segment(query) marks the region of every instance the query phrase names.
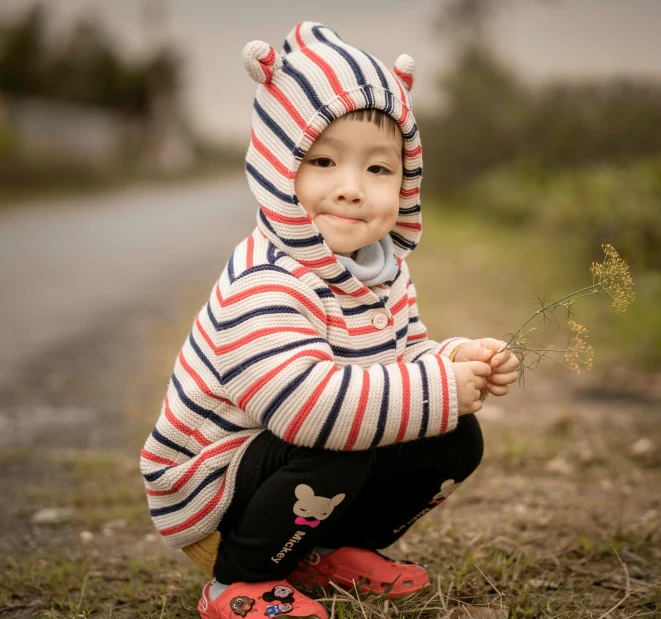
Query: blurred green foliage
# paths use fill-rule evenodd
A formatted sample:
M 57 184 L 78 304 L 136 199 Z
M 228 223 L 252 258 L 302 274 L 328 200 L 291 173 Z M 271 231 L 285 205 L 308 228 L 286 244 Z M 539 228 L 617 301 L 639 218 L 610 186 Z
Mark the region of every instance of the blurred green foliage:
M 577 236 L 583 240 L 589 251 L 598 253 L 602 243 L 610 243 L 625 257 L 632 268 L 661 270 L 661 156 L 620 165 L 601 164 L 584 167 L 556 170 L 540 167 L 510 165 L 497 168 L 485 174 L 467 188 L 463 195 L 462 206 L 483 218 L 518 225 L 531 225 L 550 232 Z
M 0 161 L 5 157 L 10 155 L 14 153 L 16 149 L 16 137 L 14 133 L 10 128 L 6 127 L 0 127 Z
M 508 0 L 449 0 L 439 12 L 439 34 L 451 43 L 453 58 L 448 71 L 438 80 L 444 104 L 438 115 L 418 117 L 424 149 L 424 198 L 426 207 L 443 214 L 469 218 L 479 230 L 490 229 L 479 244 L 491 249 L 492 236 L 510 238 L 520 269 L 530 266 L 537 275 L 531 282 L 536 294 L 545 295 L 556 288 L 571 291 L 581 265 L 603 259 L 602 244 L 611 243 L 632 269 L 637 299 L 624 315 L 615 315 L 608 304 L 587 301 L 580 307 L 588 326 L 601 325 L 593 334 L 596 346 L 611 361 L 627 361 L 640 368 L 656 369 L 661 362 L 661 180 L 661 80 L 618 78 L 548 83 L 532 87 L 496 54 L 489 31 L 492 16 L 508 4 Z M 551 264 L 560 265 L 561 272 L 550 277 Z M 547 262 L 535 258 L 544 254 Z
M 446 193 L 460 190 L 484 173 L 506 164 L 527 165 L 554 169 L 605 163 L 627 163 L 637 159 L 661 154 L 661 83 L 621 79 L 590 83 L 555 83 L 534 89 L 529 87 L 484 44 L 473 44 L 462 49 L 452 70 L 441 79 L 440 86 L 444 99 L 444 109 L 439 115 L 419 118 L 424 147 L 426 175 L 425 185 L 428 190 Z
M 73 27 L 65 40 L 56 45 L 49 45 L 46 33 L 47 13 L 42 5 L 37 4 L 17 23 L 0 25 L 0 90 L 14 95 L 34 96 L 107 108 L 129 115 L 146 115 L 150 113 L 156 96 L 165 93 L 174 93 L 180 86 L 180 63 L 172 50 L 163 48 L 145 61 L 126 61 L 96 23 L 81 21 Z
M 589 252 L 598 251 L 603 243 L 612 243 L 632 268 L 661 270 L 661 82 L 615 78 L 596 82 L 552 83 L 532 89 L 490 49 L 484 23 L 490 6 L 481 0 L 453 0 L 453 8 L 468 7 L 470 11 L 460 13 L 462 31 L 468 32 L 456 50 L 456 61 L 439 83 L 446 104 L 439 115 L 419 119 L 425 154 L 425 191 L 429 197 L 441 197 L 445 205 L 495 221 L 579 236 Z

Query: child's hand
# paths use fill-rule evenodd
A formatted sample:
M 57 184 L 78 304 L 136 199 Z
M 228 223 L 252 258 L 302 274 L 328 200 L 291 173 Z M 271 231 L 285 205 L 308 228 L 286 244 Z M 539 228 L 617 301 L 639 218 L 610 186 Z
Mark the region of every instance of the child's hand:
M 455 374 L 458 396 L 459 415 L 469 414 L 477 412 L 482 409 L 482 403 L 480 399 L 481 391 L 487 387 L 487 381 L 486 377 L 491 374 L 491 368 L 485 363 L 474 361 L 468 362 L 453 362 L 453 369 Z
M 517 380 L 518 374 L 516 370 L 520 364 L 516 356 L 509 349 L 499 353 L 497 352 L 507 346 L 506 342 L 490 338 L 482 338 L 468 342 L 461 346 L 455 357 L 454 362 L 475 361 L 481 361 L 489 364 L 492 370 L 485 388 L 494 395 L 499 396 L 506 395 L 510 389 L 506 386 Z

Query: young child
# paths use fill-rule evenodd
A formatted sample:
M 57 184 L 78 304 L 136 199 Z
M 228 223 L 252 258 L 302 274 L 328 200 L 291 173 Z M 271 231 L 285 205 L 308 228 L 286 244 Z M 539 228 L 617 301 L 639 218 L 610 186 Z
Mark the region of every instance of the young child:
M 246 167 L 249 185 L 259 205 L 256 230 L 236 247 L 179 354 L 158 421 L 142 452 L 141 466 L 154 523 L 167 544 L 182 549 L 214 579 L 205 586 L 198 608 L 203 618 L 287 615 L 328 617 L 322 606 L 293 588 L 297 585 L 350 585 L 362 580 L 362 590 L 402 596 L 430 585 L 423 565 L 393 561 L 377 551 L 395 542 L 419 518 L 444 500 L 480 464 L 483 439 L 474 413 L 481 409 L 480 390 L 503 396 L 517 377 L 515 356 L 499 351 L 506 343 L 490 338 L 476 340 L 454 337 L 438 343 L 427 338 L 405 258 L 417 245 L 421 232 L 419 193 L 422 165 L 420 140 L 408 93 L 413 83 L 414 60 L 401 54 L 392 70 L 375 58 L 343 42 L 336 33 L 319 24 L 304 21 L 287 36 L 281 55 L 263 41 L 249 43 L 242 54 L 246 70 L 258 84 Z

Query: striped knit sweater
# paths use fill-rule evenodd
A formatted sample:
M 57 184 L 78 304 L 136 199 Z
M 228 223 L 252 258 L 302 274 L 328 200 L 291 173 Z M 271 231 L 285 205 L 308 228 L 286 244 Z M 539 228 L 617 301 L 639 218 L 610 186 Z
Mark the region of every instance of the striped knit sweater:
M 418 243 L 421 232 L 419 193 L 422 170 L 421 145 L 408 94 L 413 81 L 413 59 L 400 55 L 392 70 L 375 58 L 343 42 L 333 31 L 319 24 L 304 21 L 288 35 L 280 55 L 266 43 L 255 41 L 244 48 L 244 66 L 258 84 L 254 105 L 252 137 L 246 159 L 247 180 L 258 203 L 256 229 L 236 247 L 178 355 L 159 418 L 142 451 L 141 464 L 152 518 L 163 539 L 173 547 L 182 548 L 214 532 L 232 500 L 237 469 L 250 442 L 266 428 L 289 443 L 332 450 L 362 450 L 444 433 L 456 427 L 458 410 L 455 378 L 449 355 L 466 338 L 451 338 L 439 343 L 429 339 L 418 313 L 415 290 L 405 259 Z M 369 107 L 383 110 L 396 120 L 404 134 L 405 160 L 398 221 L 391 232 L 398 268 L 394 280 L 368 288 L 339 262 L 294 194 L 295 172 L 312 142 L 332 120 L 352 110 Z

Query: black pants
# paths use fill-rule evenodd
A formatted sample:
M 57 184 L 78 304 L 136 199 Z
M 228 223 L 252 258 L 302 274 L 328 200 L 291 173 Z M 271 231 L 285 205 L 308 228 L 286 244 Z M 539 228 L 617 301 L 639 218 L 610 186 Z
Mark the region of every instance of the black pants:
M 259 435 L 250 445 L 238 469 L 235 496 L 219 527 L 222 538 L 214 571 L 217 580 L 227 584 L 237 581 L 256 582 L 286 578 L 296 567 L 298 562 L 316 545 L 331 548 L 350 546 L 374 549 L 385 548 L 397 540 L 422 515 L 444 500 L 455 484 L 467 478 L 480 463 L 483 451 L 482 435 L 475 415 L 461 416 L 457 428 L 448 434 L 364 451 L 340 452 L 302 447 L 286 443 L 267 431 Z

